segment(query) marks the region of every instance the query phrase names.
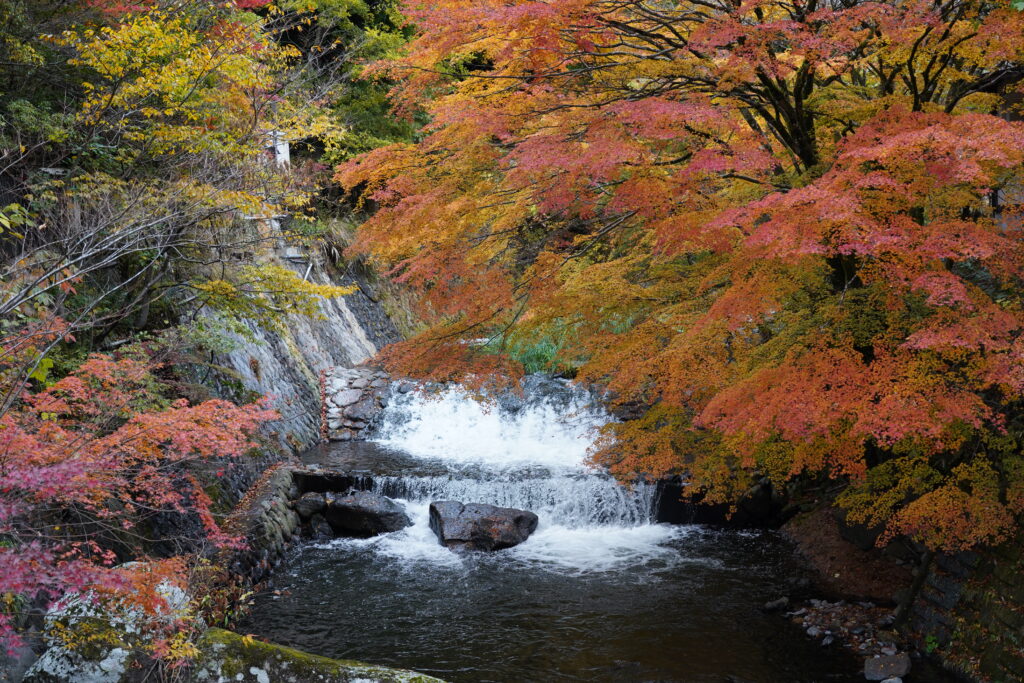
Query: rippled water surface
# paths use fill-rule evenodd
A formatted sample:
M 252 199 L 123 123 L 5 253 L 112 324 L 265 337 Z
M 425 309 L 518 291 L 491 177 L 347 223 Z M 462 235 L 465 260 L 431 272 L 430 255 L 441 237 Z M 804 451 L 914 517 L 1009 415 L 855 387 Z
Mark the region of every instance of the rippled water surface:
M 821 648 L 777 615 L 764 615 L 757 607 L 786 590 L 788 548 L 772 533 L 717 532 L 696 528 L 639 528 L 607 534 L 591 533 L 562 539 L 535 537 L 519 548 L 490 555 L 459 558 L 434 542 L 393 538 L 370 541 L 339 541 L 300 549 L 273 583 L 285 596 L 263 595 L 243 631 L 323 655 L 412 668 L 453 681 L 703 681 L 722 683 L 728 674 L 747 681 L 858 681 L 857 663 L 841 651 Z M 568 555 L 576 557 L 576 567 L 566 564 Z M 415 529 L 394 536 L 419 534 Z

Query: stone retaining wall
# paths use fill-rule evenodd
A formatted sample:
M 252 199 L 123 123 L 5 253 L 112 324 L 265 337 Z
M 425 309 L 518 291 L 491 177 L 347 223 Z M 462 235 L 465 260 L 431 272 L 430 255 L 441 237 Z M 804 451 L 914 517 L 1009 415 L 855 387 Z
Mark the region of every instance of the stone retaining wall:
M 236 552 L 227 565 L 231 571 L 255 584 L 266 580 L 281 561 L 289 547 L 302 536 L 302 520 L 292 504 L 306 493 L 342 492 L 352 489 L 366 490 L 372 487 L 372 479 L 324 470 L 316 470 L 285 464 L 269 469 L 244 498 L 227 524 L 229 532 L 245 539 L 247 548 Z
M 997 548 L 980 552 L 936 557 L 926 582 L 915 604 L 911 625 L 923 650 L 930 651 L 946 665 L 977 680 L 1005 683 L 1024 681 L 1024 541 L 1018 538 Z
M 268 470 L 244 497 L 227 525 L 230 532 L 241 536 L 245 539 L 247 547 L 243 550 L 237 551 L 228 566 L 232 572 L 257 584 L 268 578 L 273 568 L 279 564 L 290 544 L 298 538 L 300 521 L 298 514 L 291 507 L 291 501 L 299 495 L 294 482 L 293 467 L 286 465 L 280 465 Z
M 391 383 L 388 374 L 381 369 L 369 366 L 359 366 L 350 368 L 337 367 L 328 371 L 324 380 L 325 418 L 327 422 L 327 435 L 329 439 L 337 441 L 361 440 L 366 429 L 386 405 Z
M 197 369 L 196 381 L 210 385 L 217 396 L 246 403 L 257 396 L 274 396 L 273 405 L 283 416 L 269 430 L 284 450 L 295 452 L 304 450 L 320 441 L 320 403 L 319 373 L 325 368 L 354 366 L 375 356 L 382 347 L 401 338 L 379 304 L 368 296 L 366 279 L 341 263 L 342 272 L 316 259 L 311 264 L 280 261 L 281 265 L 316 284 L 357 285 L 360 289 L 350 295 L 319 301 L 319 316 L 289 315 L 283 326 L 270 328 L 252 320 L 242 321 L 248 329 L 247 338 L 237 337 L 235 349 L 216 357 L 213 364 L 214 372 L 209 375 L 207 365 Z

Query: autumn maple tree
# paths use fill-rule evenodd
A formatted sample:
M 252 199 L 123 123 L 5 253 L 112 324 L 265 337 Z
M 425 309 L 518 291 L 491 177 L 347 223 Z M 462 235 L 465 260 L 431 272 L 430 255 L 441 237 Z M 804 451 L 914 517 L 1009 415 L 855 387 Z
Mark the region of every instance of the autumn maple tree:
M 331 150 L 341 129 L 313 103 L 300 50 L 279 37 L 311 23 L 312 1 L 279 8 L 264 0 L 209 2 L 90 0 L 0 3 L 0 223 L 0 648 L 16 642 L 16 633 L 61 598 L 103 601 L 153 616 L 165 606 L 157 588 L 163 583 L 183 584 L 198 557 L 238 549 L 242 540 L 223 532 L 207 491 L 221 491 L 218 477 L 262 443 L 257 432 L 276 417 L 267 399 L 243 406 L 219 399 L 189 401 L 181 396 L 208 396 L 188 373 L 200 363 L 209 371 L 214 347 L 235 341 L 251 319 L 278 329 L 285 314 L 318 316 L 322 299 L 346 294 L 352 289 L 312 283 L 268 256 L 287 235 L 272 224 L 285 212 L 305 212 L 317 169 L 282 168 L 267 151 L 269 133 L 285 139 L 311 138 Z M 177 660 L 187 655 L 189 630 L 175 619 L 157 619 L 164 632 L 150 635 L 147 654 Z M 192 555 L 152 560 L 165 536 L 153 519 L 194 521 L 182 544 Z M 154 349 L 173 344 L 176 363 L 163 364 Z
M 391 350 L 389 360 L 406 371 L 447 378 L 513 366 L 525 348 L 557 348 L 548 363 L 607 389 L 613 402 L 644 405 L 642 417 L 609 424 L 595 459 L 623 478 L 683 472 L 709 500 L 735 500 L 761 475 L 781 485 L 795 476 L 828 476 L 848 483 L 840 499 L 855 520 L 886 526 L 885 539 L 906 533 L 937 549 L 953 550 L 1007 539 L 1024 513 L 1021 400 L 1024 383 L 1021 217 L 1024 129 L 1015 113 L 1024 74 L 1024 15 L 1006 1 L 633 0 L 447 1 L 405 7 L 420 32 L 404 58 L 377 63 L 371 73 L 395 80 L 394 100 L 410 114 L 424 108 L 432 120 L 419 143 L 388 145 L 340 167 L 336 178 L 372 208 L 354 247 L 420 292 L 429 330 Z
M 263 404 L 240 406 L 219 399 L 191 405 L 183 399 L 166 400 L 163 387 L 153 374 L 157 367 L 142 351 L 117 357 L 95 354 L 69 375 L 41 391 L 26 394 L 21 405 L 0 417 L 0 532 L 5 541 L 0 547 L 0 595 L 7 596 L 0 612 L 0 641 L 11 645 L 18 610 L 34 603 L 48 604 L 75 591 L 88 591 L 94 596 L 120 597 L 150 613 L 161 608 L 162 600 L 156 589 L 161 581 L 183 582 L 186 568 L 182 561 L 114 566 L 124 561 L 125 548 L 144 548 L 150 540 L 145 529 L 154 514 L 171 511 L 197 516 L 211 546 L 236 547 L 241 541 L 224 533 L 211 511 L 211 502 L 197 474 L 216 465 L 223 469 L 255 447 L 254 436 L 261 425 L 277 416 Z M 169 621 L 167 637 L 181 625 Z

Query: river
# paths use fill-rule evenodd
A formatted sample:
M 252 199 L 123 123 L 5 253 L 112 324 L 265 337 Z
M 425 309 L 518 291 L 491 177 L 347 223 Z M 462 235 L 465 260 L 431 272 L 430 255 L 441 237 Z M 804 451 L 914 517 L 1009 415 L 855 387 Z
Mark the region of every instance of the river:
M 405 530 L 368 539 L 339 539 L 296 547 L 239 630 L 315 653 L 416 669 L 451 681 L 677 681 L 696 682 L 861 681 L 858 660 L 837 647 L 821 647 L 779 615 L 762 612 L 764 602 L 792 593 L 802 573 L 787 542 L 773 531 L 720 530 L 694 525 L 657 524 L 654 520 L 655 486 L 639 484 L 629 491 L 584 462 L 597 426 L 610 418 L 585 393 L 557 380 L 533 378 L 524 397 L 506 395 L 495 405 L 482 404 L 455 387 L 436 393 L 395 394 L 370 442 L 335 443 L 306 453 L 306 463 L 373 475 L 374 489 L 401 502 L 415 524 Z M 428 503 L 446 499 L 531 509 L 541 518 L 537 531 L 523 545 L 491 554 L 455 554 L 439 544 L 428 524 Z

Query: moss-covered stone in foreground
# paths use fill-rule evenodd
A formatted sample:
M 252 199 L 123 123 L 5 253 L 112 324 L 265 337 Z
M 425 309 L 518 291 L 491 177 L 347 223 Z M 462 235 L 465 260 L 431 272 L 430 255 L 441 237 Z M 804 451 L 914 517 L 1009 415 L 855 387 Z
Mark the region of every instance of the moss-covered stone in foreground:
M 445 683 L 439 679 L 411 671 L 367 664 L 355 661 L 333 659 L 310 654 L 291 648 L 246 638 L 234 632 L 210 627 L 199 641 L 201 654 L 193 674 L 193 681 L 208 683 Z

